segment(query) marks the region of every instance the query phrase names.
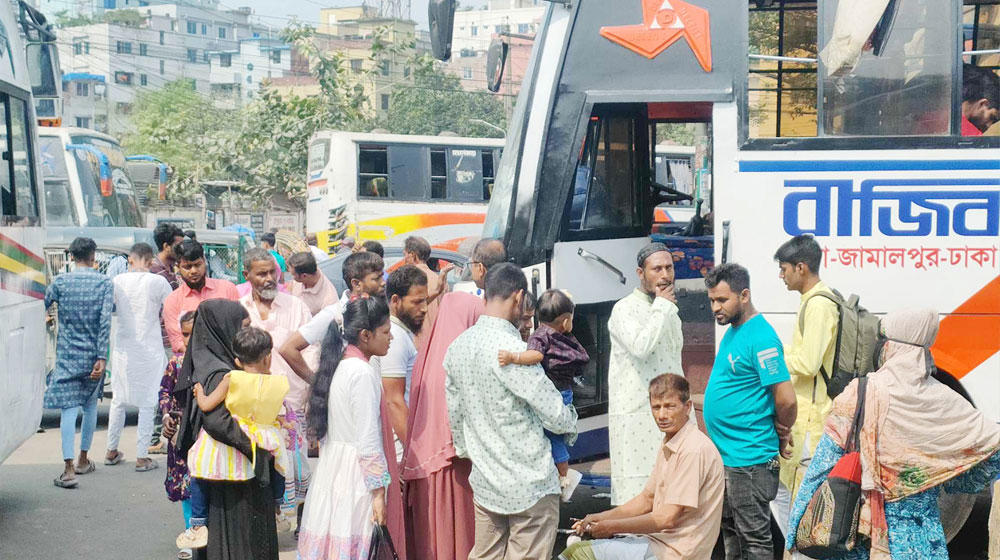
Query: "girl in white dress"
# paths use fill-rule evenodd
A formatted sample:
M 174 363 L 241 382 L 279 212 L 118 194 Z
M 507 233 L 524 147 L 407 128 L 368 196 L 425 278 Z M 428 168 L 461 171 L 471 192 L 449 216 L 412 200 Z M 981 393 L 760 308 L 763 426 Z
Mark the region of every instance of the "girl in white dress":
M 344 313 L 344 333 L 342 338 L 336 323 L 332 324 L 323 342 L 320 365 L 313 383 L 309 401 L 308 418 L 309 428 L 320 441 L 320 455 L 312 485 L 307 497 L 298 542 L 298 558 L 302 560 L 363 560 L 367 557 L 374 523 L 386 525 L 386 489 L 390 483 L 390 473 L 384 453 L 380 411 L 382 388 L 380 377 L 369 363 L 371 356 L 386 356 L 391 339 L 388 306 L 383 298 L 362 298 L 348 303 Z

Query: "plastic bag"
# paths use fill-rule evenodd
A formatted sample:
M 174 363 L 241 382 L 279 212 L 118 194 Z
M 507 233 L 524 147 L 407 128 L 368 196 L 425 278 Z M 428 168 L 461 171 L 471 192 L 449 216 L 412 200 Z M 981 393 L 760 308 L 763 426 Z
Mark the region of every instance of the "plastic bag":
M 376 524 L 373 528 L 370 549 L 367 560 L 399 560 L 390 537 L 389 532 L 386 526 Z

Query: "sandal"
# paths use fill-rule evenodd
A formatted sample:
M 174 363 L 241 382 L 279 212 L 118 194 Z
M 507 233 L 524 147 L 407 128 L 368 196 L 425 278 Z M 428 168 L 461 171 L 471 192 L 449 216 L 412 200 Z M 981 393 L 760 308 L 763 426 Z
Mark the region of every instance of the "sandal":
M 87 466 L 82 468 L 79 466 L 74 466 L 74 472 L 78 475 L 82 475 L 91 473 L 96 470 L 96 463 L 92 460 L 88 460 Z
M 148 463 L 144 464 L 136 464 L 135 469 L 136 472 L 147 472 L 158 468 L 159 466 L 158 461 L 150 459 Z
M 177 556 L 178 560 L 191 560 L 193 557 L 193 553 L 192 549 L 188 548 L 184 548 L 179 551 Z
M 64 478 L 66 475 L 65 471 L 58 477 L 53 480 L 54 485 L 58 487 L 68 489 L 77 487 L 78 482 L 75 478 L 69 479 Z
M 122 452 L 116 450 L 113 459 L 105 459 L 104 464 L 110 466 L 116 465 L 120 463 L 124 460 L 124 456 Z

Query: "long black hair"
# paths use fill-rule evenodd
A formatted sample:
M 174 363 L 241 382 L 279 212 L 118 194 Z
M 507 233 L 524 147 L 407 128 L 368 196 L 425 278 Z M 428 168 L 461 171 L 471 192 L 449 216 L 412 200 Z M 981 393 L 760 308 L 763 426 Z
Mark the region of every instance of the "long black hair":
M 346 306 L 343 319 L 343 335 L 335 321 L 331 324 L 323 340 L 319 367 L 313 382 L 310 393 L 307 416 L 309 428 L 316 439 L 322 439 L 328 432 L 328 402 L 331 383 L 334 375 L 344 355 L 345 342 L 357 345 L 362 331 L 367 330 L 372 333 L 390 319 L 389 306 L 382 297 L 361 298 L 351 302 Z

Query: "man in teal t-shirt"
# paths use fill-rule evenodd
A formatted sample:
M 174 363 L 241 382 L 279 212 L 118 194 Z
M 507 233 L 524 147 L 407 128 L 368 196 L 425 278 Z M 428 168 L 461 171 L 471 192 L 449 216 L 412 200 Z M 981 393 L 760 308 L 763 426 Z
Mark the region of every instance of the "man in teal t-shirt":
M 712 310 L 719 325 L 730 325 L 720 344 L 704 399 L 704 419 L 708 434 L 720 452 L 725 469 L 726 483 L 722 525 L 727 560 L 753 560 L 773 557 L 769 504 L 776 496 L 779 476 L 778 451 L 783 452 L 797 413 L 796 398 L 784 360 L 782 343 L 773 328 L 754 308 L 750 297 L 749 274 L 741 265 L 730 263 L 714 268 L 706 278 Z

